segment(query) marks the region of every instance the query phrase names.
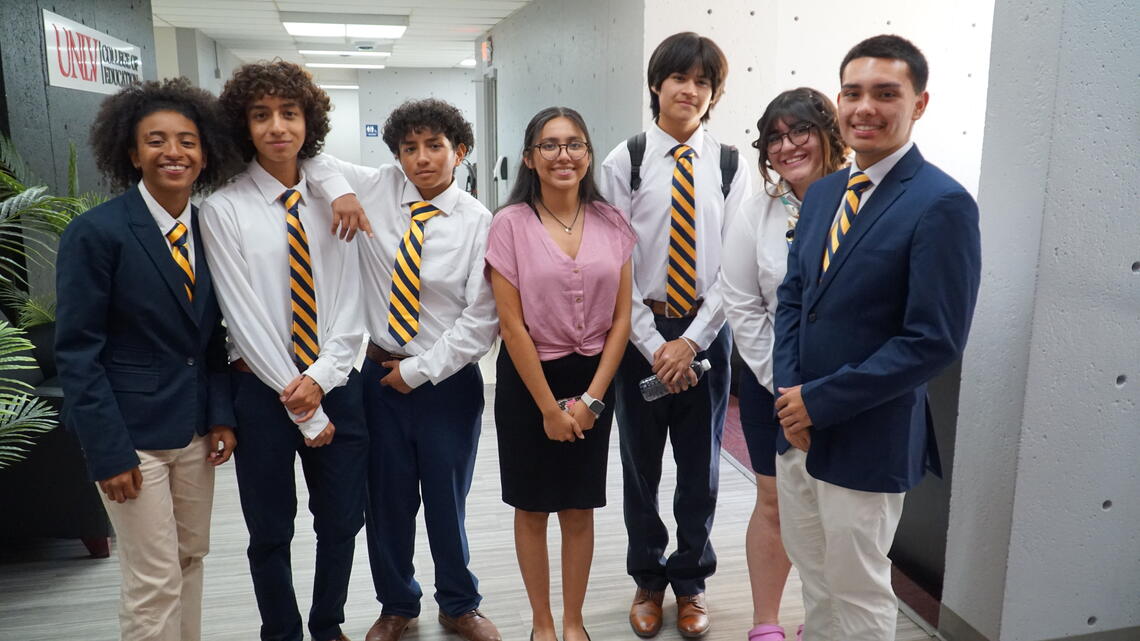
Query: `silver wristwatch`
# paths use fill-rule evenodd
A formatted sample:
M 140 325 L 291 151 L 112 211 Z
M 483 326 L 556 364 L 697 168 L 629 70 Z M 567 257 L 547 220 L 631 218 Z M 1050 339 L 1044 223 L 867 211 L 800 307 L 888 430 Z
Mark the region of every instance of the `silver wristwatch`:
M 594 416 L 597 418 L 605 409 L 605 404 L 601 401 L 591 396 L 588 392 L 584 392 L 581 396 L 580 399 Z

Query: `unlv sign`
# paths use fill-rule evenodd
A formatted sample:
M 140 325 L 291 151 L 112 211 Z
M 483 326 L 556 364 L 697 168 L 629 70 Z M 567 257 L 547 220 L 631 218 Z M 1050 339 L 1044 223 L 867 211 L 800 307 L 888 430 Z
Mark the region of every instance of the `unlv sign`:
M 123 87 L 142 80 L 142 71 L 139 47 L 116 39 L 48 11 L 44 9 L 43 14 L 49 85 L 108 94 L 113 94 Z

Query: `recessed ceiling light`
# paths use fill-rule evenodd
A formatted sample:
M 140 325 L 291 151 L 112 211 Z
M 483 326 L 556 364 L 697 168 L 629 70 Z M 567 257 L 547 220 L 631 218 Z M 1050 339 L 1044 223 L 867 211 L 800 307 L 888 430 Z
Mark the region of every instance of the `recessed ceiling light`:
M 391 39 L 400 38 L 406 30 L 408 23 L 408 17 L 404 15 L 354 14 L 339 13 L 296 12 L 280 11 L 279 16 L 282 24 L 290 35 L 304 37 L 333 37 Z
M 468 58 L 458 62 L 459 66 L 464 67 L 470 67 L 472 68 L 476 66 L 476 60 L 473 58 Z
M 303 55 L 326 56 L 341 56 L 364 57 L 387 57 L 391 55 L 391 52 L 385 51 L 368 51 L 346 50 L 299 50 L 298 53 Z
M 320 84 L 319 87 L 326 90 L 358 90 L 360 86 L 356 85 L 348 85 L 326 84 Z
M 343 63 L 306 63 L 305 66 L 312 68 L 334 68 L 357 69 L 385 69 L 384 65 L 365 64 Z

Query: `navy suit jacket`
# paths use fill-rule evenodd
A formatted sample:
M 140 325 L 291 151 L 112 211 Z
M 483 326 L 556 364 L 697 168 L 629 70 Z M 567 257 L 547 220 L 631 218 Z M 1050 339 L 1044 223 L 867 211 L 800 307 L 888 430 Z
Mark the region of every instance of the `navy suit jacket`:
M 78 435 L 93 479 L 105 479 L 135 467 L 140 462 L 134 450 L 171 449 L 186 447 L 195 433 L 204 434 L 211 425 L 235 425 L 221 317 L 199 231 L 196 207 L 191 211 L 195 245 L 195 283 L 193 304 L 186 297 L 182 273 L 172 258 L 170 247 L 136 187 L 74 219 L 61 237 L 57 261 L 57 297 L 56 358 L 64 396 L 63 423 Z
M 821 276 L 826 237 L 846 189 L 847 168 L 814 182 L 805 196 L 783 284 L 778 288 L 773 371 L 777 387 L 800 386 L 804 403 L 813 423 L 806 470 L 816 479 L 852 489 L 877 492 L 904 492 L 919 482 L 927 464 L 940 473 L 926 393 L 927 382 L 960 357 L 965 345 L 980 282 L 980 244 L 977 203 L 961 185 L 930 163 L 913 146 L 888 173 L 860 209 L 826 273 Z M 790 447 L 780 431 L 778 449 L 781 454 Z

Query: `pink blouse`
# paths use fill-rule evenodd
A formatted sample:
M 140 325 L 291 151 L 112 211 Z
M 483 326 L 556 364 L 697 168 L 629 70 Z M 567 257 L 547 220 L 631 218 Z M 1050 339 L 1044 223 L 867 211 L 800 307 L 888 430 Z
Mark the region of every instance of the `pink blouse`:
M 540 360 L 549 361 L 574 353 L 590 356 L 601 352 L 612 321 L 622 268 L 631 255 L 637 238 L 619 210 L 607 204 L 595 202 L 585 207 L 581 242 L 576 258 L 572 259 L 554 243 L 533 210 L 526 204 L 513 205 L 496 212 L 491 225 L 485 258 L 487 266 L 496 270 L 519 291 L 525 324 L 537 350 Z

